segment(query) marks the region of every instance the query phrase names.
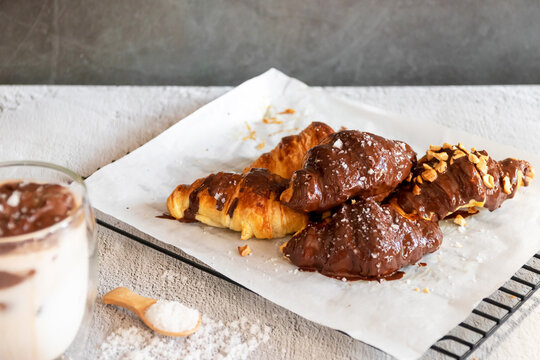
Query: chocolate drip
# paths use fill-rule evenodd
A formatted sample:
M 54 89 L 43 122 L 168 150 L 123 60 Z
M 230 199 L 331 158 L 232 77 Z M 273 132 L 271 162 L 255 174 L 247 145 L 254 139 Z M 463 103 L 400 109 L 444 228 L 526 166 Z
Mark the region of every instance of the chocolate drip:
M 215 206 L 218 211 L 223 211 L 227 204 L 230 204 L 227 209 L 227 215 L 232 218 L 239 201 L 238 196 L 242 193 L 249 192 L 265 198 L 278 200 L 281 193 L 287 186 L 288 181 L 277 175 L 271 174 L 265 169 L 253 168 L 246 174 L 221 173 L 212 174 L 205 178 L 197 180 L 202 183 L 189 195 L 189 207 L 184 211 L 184 215 L 181 221 L 186 222 L 190 222 L 194 221 L 199 209 L 199 195 L 206 189 L 209 195 L 216 199 L 216 204 Z M 240 186 L 237 194 L 237 186 Z
M 297 171 L 293 174 L 289 188 L 281 195 L 281 202 L 295 210 L 308 212 L 327 210 L 353 197 L 370 198 L 377 200 L 382 200 L 401 182 L 409 175 L 410 171 L 416 160 L 416 155 L 409 145 L 399 141 L 389 140 L 373 134 L 352 130 L 344 130 L 333 134 L 324 140 L 321 144 L 310 149 L 305 158 L 303 169 Z
M 210 175 L 203 179 L 201 185 L 189 194 L 189 207 L 184 212 L 183 220 L 187 222 L 194 222 L 199 209 L 199 194 L 205 190 L 216 199 L 216 208 L 220 211 L 222 210 L 229 197 L 233 194 L 237 184 L 240 182 L 242 176 L 238 174 L 227 173 L 219 172 L 220 173 Z
M 381 205 L 370 199 L 339 205 L 332 215 L 321 222 L 310 222 L 304 230 L 294 236 L 282 249 L 285 256 L 302 270 L 316 270 L 327 276 L 351 279 L 361 278 L 368 279 L 376 279 L 390 276 L 404 266 L 416 263 L 424 255 L 439 249 L 442 239 L 442 233 L 437 223 L 420 219 L 415 221 L 407 219 L 389 204 Z
M 64 186 L 56 184 L 45 184 L 21 182 L 11 182 L 0 185 L 0 237 L 25 234 L 43 229 L 61 221 L 70 216 L 76 206 L 76 202 L 74 197 L 70 191 Z
M 472 214 L 467 210 L 476 206 L 485 207 L 492 211 L 500 207 L 503 201 L 514 196 L 517 189 L 521 184 L 527 185 L 534 175 L 532 168 L 528 162 L 514 159 L 508 159 L 498 162 L 494 160 L 484 151 L 468 150 L 462 145 L 454 146 L 448 144 L 436 151 L 429 150 L 412 171 L 412 181 L 402 184 L 398 190 L 388 201 L 395 204 L 409 214 L 416 214 L 424 219 L 440 220 L 450 216 L 456 212 Z

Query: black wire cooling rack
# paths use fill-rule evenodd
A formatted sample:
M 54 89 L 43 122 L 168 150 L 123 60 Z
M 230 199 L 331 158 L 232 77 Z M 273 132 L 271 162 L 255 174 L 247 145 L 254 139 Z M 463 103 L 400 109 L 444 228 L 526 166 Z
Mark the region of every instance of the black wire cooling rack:
M 488 298 L 484 298 L 467 319 L 432 345 L 429 351 L 433 351 L 443 354 L 452 359 L 467 359 L 483 343 L 500 328 L 503 323 L 511 317 L 535 292 L 540 286 L 540 254 L 535 254 L 529 261 L 518 270 L 514 276 Z M 207 273 L 252 292 L 251 290 L 209 267 L 198 263 L 181 255 L 99 219 L 96 222 L 101 226 L 118 233 L 126 237 L 174 258 Z

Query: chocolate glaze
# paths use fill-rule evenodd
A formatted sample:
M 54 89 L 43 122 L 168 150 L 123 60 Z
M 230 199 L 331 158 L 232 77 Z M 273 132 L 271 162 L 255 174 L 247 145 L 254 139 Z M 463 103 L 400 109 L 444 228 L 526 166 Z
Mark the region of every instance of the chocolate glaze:
M 198 212 L 199 206 L 199 194 L 206 189 L 210 195 L 216 198 L 216 209 L 221 211 L 229 196 L 233 196 L 236 186 L 240 181 L 242 176 L 238 174 L 219 172 L 219 173 L 210 175 L 206 178 L 197 180 L 198 181 L 202 181 L 201 185 L 191 192 L 189 198 L 189 207 L 184 212 L 183 221 L 196 221 L 195 218 Z
M 165 213 L 161 214 L 163 215 L 159 215 L 155 216 L 156 218 L 172 220 L 177 220 L 174 217 L 169 214 Z
M 403 183 L 395 194 L 391 195 L 388 201 L 395 204 L 409 214 L 413 214 L 426 219 L 439 220 L 459 214 L 463 216 L 473 215 L 459 209 L 471 206 L 483 206 L 492 211 L 500 207 L 503 201 L 514 196 L 520 180 L 524 185 L 528 185 L 533 173 L 532 168 L 528 162 L 514 159 L 507 159 L 500 162 L 495 161 L 484 151 L 476 151 L 470 152 L 463 147 L 454 146 L 436 151 L 436 158 L 433 154 L 422 157 L 412 171 L 412 181 Z M 436 171 L 436 178 L 432 181 L 427 181 L 422 175 L 426 170 L 425 165 L 435 169 L 441 161 L 441 154 L 447 154 L 446 167 L 444 171 Z M 512 186 L 512 192 L 507 195 L 504 191 L 504 176 L 509 176 Z M 486 174 L 493 177 L 493 188 L 488 187 L 483 179 Z M 482 158 L 486 165 L 485 167 L 477 165 L 469 158 L 469 154 L 474 155 L 473 160 Z M 465 154 L 457 158 L 461 153 Z M 522 175 L 518 176 L 520 170 Z
M 0 237 L 20 235 L 40 230 L 55 224 L 70 216 L 77 206 L 75 199 L 71 192 L 65 186 L 54 184 L 45 184 L 21 182 L 10 182 L 0 185 Z
M 416 263 L 422 256 L 439 248 L 442 240 L 442 233 L 437 223 L 420 219 L 415 221 L 407 219 L 389 204 L 381 205 L 371 199 L 342 204 L 333 210 L 333 214 L 320 222 L 310 222 L 305 229 L 295 235 L 282 249 L 284 255 L 302 270 L 316 270 L 327 276 L 351 279 L 358 278 L 378 279 L 393 275 L 404 266 Z
M 370 198 L 377 200 L 382 200 L 401 182 L 409 175 L 410 171 L 416 160 L 416 153 L 404 142 L 389 140 L 376 135 L 355 130 L 344 130 L 333 134 L 307 152 L 303 168 L 293 174 L 289 188 L 281 195 L 281 202 L 295 210 L 308 212 L 327 210 L 353 197 Z
M 239 193 L 250 192 L 265 198 L 278 200 L 281 193 L 288 185 L 288 181 L 280 176 L 272 174 L 266 169 L 254 168 L 246 174 L 222 173 L 212 174 L 205 178 L 197 180 L 202 184 L 189 194 L 189 206 L 184 212 L 184 217 L 180 220 L 186 222 L 194 221 L 199 209 L 199 194 L 206 190 L 210 195 L 216 199 L 216 209 L 221 212 L 224 209 L 225 205 L 229 203 L 229 199 L 232 198 L 230 205 L 227 210 L 227 214 L 231 219 L 238 204 L 238 197 Z M 237 185 L 241 185 L 240 186 L 237 194 Z
M 0 290 L 12 287 L 18 285 L 18 284 L 23 282 L 34 275 L 36 271 L 34 270 L 29 270 L 29 271 L 23 274 L 19 274 L 11 273 L 3 271 L 0 271 Z

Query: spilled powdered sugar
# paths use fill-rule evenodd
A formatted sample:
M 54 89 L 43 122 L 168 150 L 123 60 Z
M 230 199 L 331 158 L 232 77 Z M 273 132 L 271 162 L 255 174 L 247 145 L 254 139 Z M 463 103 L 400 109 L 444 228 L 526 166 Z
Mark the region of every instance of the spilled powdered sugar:
M 101 348 L 100 360 L 118 359 L 123 360 L 144 360 L 148 359 L 159 360 L 175 360 L 179 359 L 194 360 L 221 359 L 219 360 L 248 359 L 251 353 L 261 344 L 267 342 L 271 331 L 270 327 L 248 321 L 246 317 L 227 323 L 216 321 L 203 315 L 201 327 L 193 334 L 184 338 L 176 338 L 159 335 L 142 325 L 133 326 L 116 330 L 107 337 Z

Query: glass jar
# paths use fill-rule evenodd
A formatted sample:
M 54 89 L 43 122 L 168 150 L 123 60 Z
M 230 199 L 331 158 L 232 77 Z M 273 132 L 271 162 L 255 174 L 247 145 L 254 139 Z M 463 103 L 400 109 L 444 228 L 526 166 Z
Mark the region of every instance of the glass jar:
M 73 341 L 80 329 L 85 331 L 90 321 L 96 294 L 95 282 L 96 262 L 95 220 L 88 200 L 86 188 L 81 177 L 68 169 L 48 163 L 23 161 L 17 162 L 0 163 L 0 187 L 6 184 L 20 184 L 22 190 L 29 184 L 37 184 L 38 192 L 26 191 L 14 191 L 8 199 L 6 193 L 0 201 L 0 221 L 4 221 L 4 230 L 0 237 L 0 359 L 13 359 L 50 360 L 61 356 Z M 53 217 L 55 222 L 45 227 L 21 232 L 15 235 L 6 229 L 13 229 L 21 214 L 28 212 L 20 195 L 30 204 L 32 199 L 37 199 L 45 184 L 62 185 L 49 187 L 55 197 L 54 189 L 61 189 L 72 200 L 70 210 L 64 217 Z M 20 205 L 20 209 L 6 207 Z

